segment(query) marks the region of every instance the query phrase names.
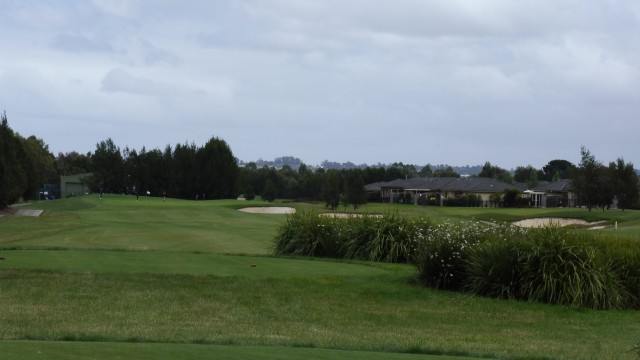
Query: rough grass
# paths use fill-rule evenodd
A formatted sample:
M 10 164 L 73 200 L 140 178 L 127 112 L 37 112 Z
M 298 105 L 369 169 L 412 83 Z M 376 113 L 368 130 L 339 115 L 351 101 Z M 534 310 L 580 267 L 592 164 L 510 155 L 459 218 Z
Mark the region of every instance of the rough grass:
M 610 312 L 578 311 L 563 307 L 490 299 L 427 289 L 407 283 L 407 272 L 399 271 L 391 275 L 368 277 L 324 277 L 277 279 L 250 279 L 239 277 L 139 274 L 84 274 L 12 270 L 1 272 L 0 304 L 4 307 L 0 315 L 0 338 L 55 341 L 145 342 L 288 346 L 388 352 L 410 352 L 520 358 L 548 357 L 562 359 L 623 358 L 640 331 L 640 319 L 635 312 Z

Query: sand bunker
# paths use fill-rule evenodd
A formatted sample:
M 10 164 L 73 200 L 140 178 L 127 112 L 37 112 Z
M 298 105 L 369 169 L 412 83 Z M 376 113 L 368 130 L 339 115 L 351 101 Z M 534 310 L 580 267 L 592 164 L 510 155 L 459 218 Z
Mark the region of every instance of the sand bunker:
M 294 208 L 288 207 L 247 207 L 239 209 L 239 211 L 250 213 L 263 214 L 289 214 L 297 212 Z
M 558 226 L 562 227 L 572 225 L 583 225 L 585 226 L 602 224 L 604 222 L 597 222 L 591 223 L 584 220 L 577 219 L 559 218 L 535 218 L 531 219 L 526 219 L 512 223 L 517 226 L 528 228 L 535 228 L 551 226 Z
M 1 210 L 0 213 L 0 217 L 7 216 L 28 216 L 37 217 L 41 215 L 44 211 L 45 210 L 35 210 L 19 209 L 17 210 L 13 208 L 6 208 L 8 209 Z
M 41 215 L 44 211 L 45 210 L 29 210 L 21 209 L 17 211 L 15 215 L 18 216 L 28 216 L 37 217 Z

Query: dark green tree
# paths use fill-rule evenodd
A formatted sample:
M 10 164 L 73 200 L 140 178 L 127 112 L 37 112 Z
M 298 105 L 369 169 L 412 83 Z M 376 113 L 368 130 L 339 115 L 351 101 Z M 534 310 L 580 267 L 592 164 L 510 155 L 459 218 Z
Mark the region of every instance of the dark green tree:
M 49 151 L 48 147 L 43 140 L 39 139 L 34 136 L 31 136 L 25 139 L 20 138 L 22 150 L 22 166 L 27 176 L 27 181 L 25 190 L 21 196 L 25 199 L 37 199 L 39 191 L 45 183 L 57 183 L 59 180 L 57 176 L 54 164 L 54 157 Z
M 591 211 L 593 207 L 597 206 L 602 203 L 604 196 L 602 195 L 603 189 L 602 182 L 605 178 L 602 171 L 603 165 L 595 159 L 595 158 L 584 145 L 581 149 L 581 161 L 575 173 L 573 181 L 573 186 L 578 196 L 579 201 Z
M 55 159 L 54 164 L 57 172 L 57 176 L 65 176 L 74 175 L 92 172 L 93 168 L 91 161 L 91 154 L 80 154 L 76 151 L 72 151 L 67 153 L 59 153 Z
M 262 194 L 262 199 L 269 202 L 273 202 L 276 198 L 277 196 L 277 192 L 276 187 L 272 180 L 268 178 L 265 183 L 264 188 Z
M 224 140 L 214 137 L 209 140 L 202 148 L 198 149 L 196 156 L 198 175 L 197 181 L 199 192 L 205 199 L 213 199 L 234 198 L 236 194 L 236 189 L 238 177 L 238 168 L 237 161 L 228 145 Z
M 529 188 L 537 187 L 538 180 L 542 178 L 542 172 L 536 169 L 530 165 L 526 167 L 520 166 L 516 168 L 513 178 L 515 182 L 526 183 Z
M 354 210 L 355 210 L 361 205 L 366 203 L 367 199 L 367 194 L 365 188 L 364 180 L 362 174 L 360 170 L 351 170 L 346 173 L 345 178 L 345 183 L 343 197 L 343 201 L 348 205 L 352 205 Z
M 324 182 L 322 188 L 322 192 L 323 196 L 326 206 L 332 210 L 334 210 L 338 207 L 340 203 L 341 183 L 341 173 L 337 170 L 330 170 L 326 172 Z
M 497 166 L 492 165 L 490 162 L 486 162 L 483 167 L 481 171 L 477 176 L 478 177 L 490 178 L 510 184 L 513 183 L 513 177 L 510 172 Z
M 424 177 L 429 177 L 433 176 L 433 171 L 429 165 L 428 164 L 421 168 L 421 169 L 419 173 L 419 176 Z
M 408 164 L 404 164 L 401 162 L 396 162 L 391 165 L 387 170 L 389 172 L 393 172 L 399 174 L 395 178 L 410 178 L 417 177 L 418 173 L 414 165 Z
M 610 182 L 613 187 L 613 192 L 618 200 L 618 207 L 622 210 L 628 209 L 636 206 L 640 197 L 638 176 L 635 172 L 632 163 L 625 163 L 622 158 L 618 158 L 616 162 L 611 162 L 609 165 L 609 172 Z
M 119 147 L 116 146 L 111 138 L 100 142 L 96 146 L 96 150 L 92 155 L 91 160 L 94 166 L 94 170 L 93 175 L 90 181 L 90 185 L 93 191 L 98 191 L 116 193 L 123 193 L 126 189 L 126 184 L 127 180 L 125 172 L 124 161 Z
M 543 175 L 539 180 L 552 181 L 556 181 L 564 179 L 569 179 L 573 177 L 572 175 L 576 168 L 576 166 L 570 162 L 566 160 L 552 160 L 546 165 L 542 168 Z
M 197 149 L 195 144 L 186 144 L 178 144 L 174 147 L 171 165 L 171 173 L 172 179 L 170 188 L 166 190 L 169 194 L 178 198 L 187 199 L 193 199 L 199 193 L 196 182 L 198 171 L 196 156 Z
M 459 178 L 460 174 L 454 171 L 452 167 L 448 166 L 447 168 L 443 169 L 436 169 L 433 173 L 433 177 L 454 177 Z
M 244 195 L 246 200 L 254 200 L 256 195 L 255 191 L 251 185 L 247 185 L 245 189 Z
M 9 126 L 5 111 L 0 117 L 0 209 L 5 208 L 19 200 L 20 196 L 24 193 L 27 187 L 27 176 L 20 161 L 21 155 L 23 151 L 20 141 L 18 137 Z
M 505 207 L 516 207 L 519 203 L 520 195 L 520 191 L 517 189 L 506 189 L 504 192 L 503 196 L 504 204 Z

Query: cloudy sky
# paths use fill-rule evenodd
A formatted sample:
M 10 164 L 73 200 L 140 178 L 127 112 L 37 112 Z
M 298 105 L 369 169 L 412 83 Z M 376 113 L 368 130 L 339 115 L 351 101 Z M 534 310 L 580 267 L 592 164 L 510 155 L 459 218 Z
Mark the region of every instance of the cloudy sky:
M 473 165 L 487 162 L 507 168 L 530 164 L 539 168 L 555 158 L 579 163 L 581 146 L 585 146 L 605 164 L 619 157 L 640 166 L 640 3 L 636 0 L 438 0 L 219 0 L 215 1 L 123 0 L 1 0 L 0 5 L 0 108 L 7 111 L 10 126 L 22 135 L 42 138 L 54 153 L 76 151 L 84 153 L 95 150 L 96 143 L 111 137 L 120 148 L 158 148 L 187 142 L 202 145 L 214 135 L 227 141 L 237 158 L 247 161 L 293 155 L 314 166 L 325 160 L 344 162 Z

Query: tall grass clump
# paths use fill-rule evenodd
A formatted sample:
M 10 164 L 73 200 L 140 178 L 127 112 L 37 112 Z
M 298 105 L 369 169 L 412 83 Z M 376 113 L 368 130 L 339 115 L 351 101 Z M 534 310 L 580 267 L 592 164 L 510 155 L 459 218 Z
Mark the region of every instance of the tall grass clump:
M 347 235 L 345 219 L 333 218 L 326 217 L 314 212 L 302 212 L 293 214 L 287 215 L 285 222 L 278 228 L 275 236 L 274 253 L 278 255 L 310 256 L 315 257 L 325 257 L 344 258 L 344 250 L 345 236 Z
M 521 297 L 521 281 L 523 268 L 524 250 L 518 241 L 488 241 L 470 249 L 466 269 L 465 290 L 484 296 L 505 299 L 515 299 Z
M 612 263 L 595 247 L 589 243 L 590 239 L 579 233 L 561 229 L 557 227 L 548 227 L 530 231 L 531 249 L 524 255 L 523 264 L 522 291 L 523 297 L 529 300 L 555 304 L 562 304 L 577 307 L 586 307 L 594 309 L 616 309 L 624 307 L 628 302 L 629 296 L 613 270 Z
M 343 218 L 326 216 L 315 212 L 305 212 L 288 215 L 284 223 L 278 228 L 275 238 L 274 253 L 280 255 L 292 255 L 343 258 L 359 260 L 400 263 L 408 262 L 414 257 L 418 247 L 419 238 L 418 234 L 431 225 L 430 219 L 424 218 L 408 218 L 400 216 L 396 213 L 386 214 L 382 216 L 371 216 L 365 215 Z
M 462 290 L 465 284 L 466 272 L 466 266 L 469 256 L 469 249 L 486 240 L 490 234 L 492 225 L 481 223 L 459 223 L 443 222 L 437 224 L 421 234 L 418 254 L 415 259 L 419 282 L 427 286 L 439 289 L 456 290 Z
M 352 259 L 386 262 L 402 263 L 409 262 L 415 257 L 420 239 L 419 235 L 432 226 L 429 218 L 415 218 L 411 219 L 400 216 L 395 212 L 381 217 L 366 216 L 348 219 L 348 237 L 345 244 L 345 257 Z
M 608 260 L 611 261 L 612 267 L 621 283 L 623 288 L 627 290 L 629 297 L 629 306 L 640 310 L 640 245 L 636 239 L 629 239 L 614 237 L 603 237 L 598 239 L 597 245 Z
M 608 246 L 592 234 L 577 232 L 553 226 L 525 231 L 507 232 L 508 236 L 500 236 L 471 248 L 466 267 L 466 289 L 474 293 L 491 297 L 516 299 L 597 309 L 617 309 L 629 307 L 633 298 L 630 294 L 630 288 L 624 283 L 623 274 L 616 269 L 623 268 L 603 250 Z M 624 265 L 627 272 L 631 271 L 629 265 Z

